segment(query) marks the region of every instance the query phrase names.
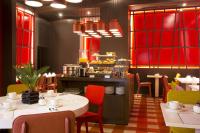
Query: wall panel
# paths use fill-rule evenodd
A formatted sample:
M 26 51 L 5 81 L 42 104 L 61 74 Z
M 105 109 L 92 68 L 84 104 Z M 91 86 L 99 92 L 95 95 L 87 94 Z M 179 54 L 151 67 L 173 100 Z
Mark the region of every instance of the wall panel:
M 131 52 L 136 52 L 135 57 L 133 57 L 134 53 L 130 53 L 132 59 L 136 59 L 136 64 L 131 65 L 134 67 L 139 67 L 142 65 L 148 67 L 154 67 L 156 66 L 162 68 L 163 66 L 169 68 L 176 67 L 180 68 L 185 67 L 185 68 L 190 67 L 199 68 L 200 64 L 199 53 L 199 46 L 200 48 L 199 42 L 200 38 L 199 33 L 200 29 L 199 25 L 200 17 L 200 8 L 185 8 L 183 9 L 164 9 L 160 10 L 140 11 L 132 11 L 131 16 L 133 18 L 131 27 L 135 27 L 132 31 L 130 28 L 130 35 L 135 36 L 130 38 L 131 46 L 135 46 L 134 49 L 131 49 Z

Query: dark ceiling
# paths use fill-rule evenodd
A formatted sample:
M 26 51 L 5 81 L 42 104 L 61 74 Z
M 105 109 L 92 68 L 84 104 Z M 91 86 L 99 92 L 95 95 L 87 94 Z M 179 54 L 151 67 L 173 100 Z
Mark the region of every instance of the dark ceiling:
M 133 10 L 142 10 L 160 8 L 173 8 L 180 7 L 183 2 L 187 2 L 188 3 L 187 6 L 200 6 L 200 0 L 83 0 L 83 2 L 78 4 L 67 3 L 67 8 L 65 9 L 56 9 L 52 8 L 49 6 L 50 2 L 43 2 L 44 4 L 44 6 L 39 8 L 35 8 L 33 9 L 38 15 L 38 16 L 46 19 L 50 21 L 52 21 L 60 19 L 58 16 L 58 13 L 63 13 L 63 18 L 73 19 L 77 19 L 79 18 L 87 15 L 86 13 L 88 10 L 91 11 L 90 17 L 91 16 L 99 16 L 99 10 L 96 9 L 100 9 L 104 7 L 111 7 L 115 6 L 116 8 L 120 5 L 121 6 L 127 6 L 132 5 L 129 7 Z M 17 2 L 23 5 L 24 4 L 24 0 L 17 0 Z

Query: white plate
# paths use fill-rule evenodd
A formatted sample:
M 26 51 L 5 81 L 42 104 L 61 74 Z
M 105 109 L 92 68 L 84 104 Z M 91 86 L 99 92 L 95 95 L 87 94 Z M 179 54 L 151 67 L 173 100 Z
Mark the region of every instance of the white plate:
M 11 98 L 7 96 L 7 99 L 12 100 L 16 100 L 20 99 L 20 96 L 16 96 L 15 98 Z

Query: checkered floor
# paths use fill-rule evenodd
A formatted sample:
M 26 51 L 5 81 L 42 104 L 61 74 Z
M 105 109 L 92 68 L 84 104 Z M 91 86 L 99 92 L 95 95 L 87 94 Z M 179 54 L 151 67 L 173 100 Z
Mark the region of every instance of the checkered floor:
M 141 95 L 134 95 L 133 104 L 133 105 L 129 121 L 128 125 L 118 125 L 108 124 L 104 124 L 104 133 L 168 133 L 169 131 L 168 127 L 166 127 L 164 121 L 160 107 L 160 102 L 162 102 L 162 99 L 149 97 L 145 97 Z M 89 124 L 89 133 L 99 133 L 99 129 L 97 124 Z M 82 129 L 82 133 L 85 133 L 85 126 L 82 126 L 81 131 Z

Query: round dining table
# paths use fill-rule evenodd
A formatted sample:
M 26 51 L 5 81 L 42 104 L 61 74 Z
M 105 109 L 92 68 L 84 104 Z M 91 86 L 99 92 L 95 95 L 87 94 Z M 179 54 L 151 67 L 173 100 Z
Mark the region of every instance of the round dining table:
M 39 103 L 33 104 L 23 104 L 21 101 L 21 95 L 17 95 L 17 98 L 13 99 L 9 99 L 7 96 L 1 97 L 0 98 L 0 129 L 12 129 L 12 124 L 15 118 L 22 115 L 36 114 L 43 113 L 47 113 L 59 111 L 73 111 L 75 115 L 75 117 L 77 117 L 87 112 L 89 104 L 89 100 L 85 97 L 78 95 L 70 94 L 56 93 L 56 95 L 52 96 L 48 96 L 47 93 L 42 93 L 41 92 L 40 97 L 44 97 L 46 101 L 46 104 L 44 105 L 39 105 Z M 52 110 L 50 107 L 50 101 L 52 101 L 52 99 L 58 101 L 58 107 L 55 108 L 57 109 Z M 5 102 L 10 102 L 13 106 L 14 104 L 13 109 L 7 110 L 8 109 L 4 109 L 3 104 Z

